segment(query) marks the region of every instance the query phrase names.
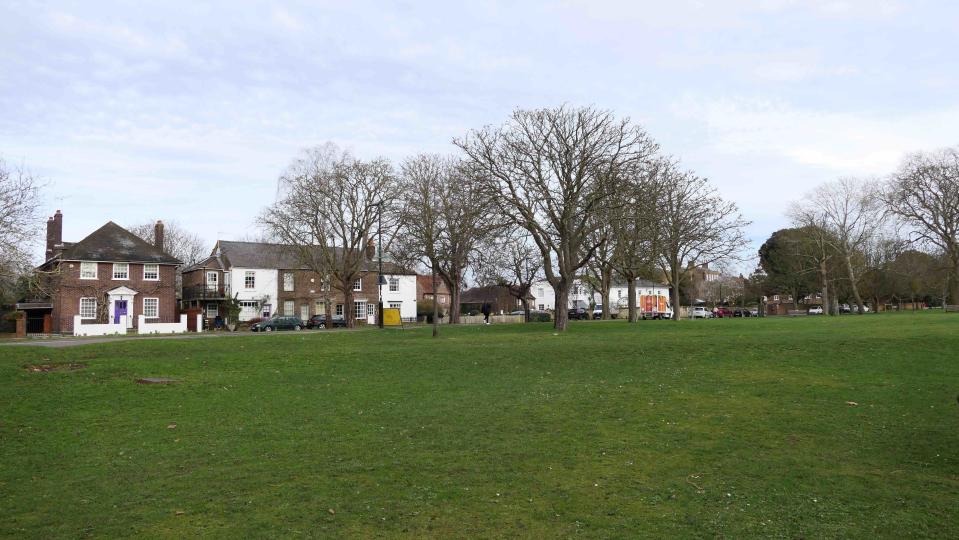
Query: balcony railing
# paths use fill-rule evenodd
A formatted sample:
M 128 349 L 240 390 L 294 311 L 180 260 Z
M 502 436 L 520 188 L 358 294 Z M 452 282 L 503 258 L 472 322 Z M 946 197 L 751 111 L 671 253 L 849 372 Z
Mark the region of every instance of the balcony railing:
M 229 291 L 222 286 L 196 285 L 198 286 L 187 286 L 183 287 L 182 296 L 183 300 L 221 300 L 229 297 Z

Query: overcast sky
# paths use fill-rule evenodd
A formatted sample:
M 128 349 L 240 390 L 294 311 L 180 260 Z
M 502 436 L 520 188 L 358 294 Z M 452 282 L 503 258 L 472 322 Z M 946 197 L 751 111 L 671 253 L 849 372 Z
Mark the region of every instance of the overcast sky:
M 0 156 L 50 180 L 45 211 L 64 211 L 64 239 L 75 242 L 110 219 L 124 226 L 157 218 L 181 223 L 211 242 L 252 234 L 252 218 L 273 198 L 277 177 L 301 148 L 331 140 L 363 157 L 384 156 L 398 161 L 415 152 L 454 152 L 450 140 L 472 128 L 502 123 L 512 109 L 570 104 L 605 107 L 642 124 L 666 151 L 709 179 L 753 221 L 748 234 L 757 244 L 786 223 L 785 206 L 816 184 L 845 175 L 887 175 L 906 152 L 959 144 L 959 2 L 910 0 L 775 0 L 634 2 L 476 2 L 461 8 L 458 2 L 371 2 L 347 1 L 273 4 L 174 2 L 109 4 L 94 2 L 35 3 L 6 0 L 0 4 Z

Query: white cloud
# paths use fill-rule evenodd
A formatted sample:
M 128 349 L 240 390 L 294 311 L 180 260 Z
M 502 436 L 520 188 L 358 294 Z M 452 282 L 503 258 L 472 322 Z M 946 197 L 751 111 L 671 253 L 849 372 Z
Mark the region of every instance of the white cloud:
M 895 114 L 885 113 L 832 112 L 794 106 L 781 102 L 766 100 L 751 101 L 743 99 L 697 99 L 688 97 L 674 104 L 673 110 L 686 119 L 702 122 L 707 129 L 707 143 L 714 149 L 727 154 L 738 154 L 785 159 L 787 163 L 824 168 L 839 174 L 858 174 L 881 175 L 891 172 L 906 153 L 955 144 L 959 141 L 952 126 L 959 124 L 959 106 L 937 110 Z

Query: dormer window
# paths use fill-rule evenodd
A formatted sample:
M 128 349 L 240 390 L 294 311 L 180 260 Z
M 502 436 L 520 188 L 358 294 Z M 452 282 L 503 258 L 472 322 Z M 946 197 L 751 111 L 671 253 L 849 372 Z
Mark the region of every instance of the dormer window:
M 113 272 L 112 279 L 117 280 L 125 280 L 129 279 L 129 263 L 113 263 Z

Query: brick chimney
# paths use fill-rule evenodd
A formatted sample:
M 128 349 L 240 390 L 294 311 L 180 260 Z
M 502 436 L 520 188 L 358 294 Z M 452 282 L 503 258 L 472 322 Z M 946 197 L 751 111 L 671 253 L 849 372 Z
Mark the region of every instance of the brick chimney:
M 164 249 L 164 226 L 162 221 L 158 220 L 155 225 L 154 230 L 154 246 L 161 251 L 165 250 Z
M 48 218 L 47 226 L 46 245 L 46 259 L 48 260 L 58 253 L 62 248 L 63 244 L 62 237 L 62 215 L 59 208 L 52 217 Z

